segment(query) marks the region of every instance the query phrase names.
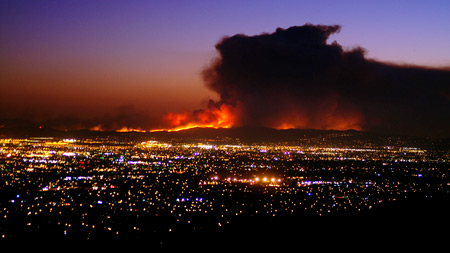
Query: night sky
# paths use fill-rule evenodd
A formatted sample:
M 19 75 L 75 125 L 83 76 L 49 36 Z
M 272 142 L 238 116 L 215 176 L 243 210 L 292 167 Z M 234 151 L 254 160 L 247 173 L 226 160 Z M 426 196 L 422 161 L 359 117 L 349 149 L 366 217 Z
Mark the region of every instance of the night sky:
M 445 136 L 450 132 L 450 28 L 450 1 L 227 1 L 0 1 L 0 127 L 24 125 L 71 129 L 119 130 L 124 128 L 146 130 L 201 126 L 224 127 L 252 125 L 280 128 L 352 129 L 393 133 Z

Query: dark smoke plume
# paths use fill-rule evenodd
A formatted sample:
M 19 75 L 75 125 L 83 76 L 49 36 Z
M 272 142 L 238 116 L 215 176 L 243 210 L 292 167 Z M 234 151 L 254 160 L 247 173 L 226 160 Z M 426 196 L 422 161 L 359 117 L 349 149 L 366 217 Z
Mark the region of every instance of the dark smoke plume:
M 235 108 L 234 126 L 262 126 L 280 128 L 345 129 L 353 129 L 386 133 L 431 136 L 450 136 L 450 71 L 413 66 L 397 65 L 380 62 L 365 58 L 365 49 L 359 48 L 345 50 L 336 41 L 327 43 L 329 36 L 340 31 L 341 26 L 335 25 L 331 26 L 306 24 L 285 29 L 278 28 L 274 33 L 249 36 L 240 34 L 222 39 L 216 46 L 219 56 L 203 73 L 207 87 L 220 94 L 220 101 L 214 102 L 216 106 L 226 105 Z

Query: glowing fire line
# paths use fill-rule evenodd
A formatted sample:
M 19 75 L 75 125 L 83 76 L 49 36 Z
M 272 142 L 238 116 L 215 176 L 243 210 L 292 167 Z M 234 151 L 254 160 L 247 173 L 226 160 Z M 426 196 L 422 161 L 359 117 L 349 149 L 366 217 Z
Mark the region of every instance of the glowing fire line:
M 151 132 L 165 132 L 163 131 L 170 132 L 174 132 L 191 129 L 196 128 L 212 128 L 216 129 L 225 128 L 229 128 L 232 126 L 221 126 L 219 127 L 211 124 L 209 125 L 203 125 L 189 124 L 187 125 L 173 128 L 161 129 L 155 129 L 148 131 Z

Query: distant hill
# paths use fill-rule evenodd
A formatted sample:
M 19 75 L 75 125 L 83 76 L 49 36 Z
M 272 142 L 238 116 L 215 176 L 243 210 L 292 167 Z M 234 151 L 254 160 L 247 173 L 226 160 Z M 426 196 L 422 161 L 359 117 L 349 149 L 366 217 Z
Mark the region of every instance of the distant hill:
M 240 127 L 238 128 L 219 129 L 205 128 L 196 128 L 174 132 L 159 132 L 147 133 L 149 137 L 162 140 L 180 141 L 193 140 L 198 141 L 221 142 L 250 143 L 264 143 L 281 142 L 290 145 L 295 145 L 299 144 L 315 146 L 334 146 L 357 147 L 387 146 L 414 147 L 427 149 L 450 150 L 450 138 L 435 139 L 411 136 L 389 135 L 367 132 L 352 130 L 341 131 L 337 130 L 290 129 L 280 130 L 271 128 L 255 127 Z
M 87 130 L 70 130 L 66 131 L 47 128 L 31 127 L 23 127 L 7 128 L 0 128 L 0 138 L 20 138 L 43 137 L 68 138 L 113 138 L 124 141 L 143 141 L 151 139 L 163 141 L 182 142 L 238 143 L 264 143 L 281 142 L 291 145 L 301 144 L 305 145 L 369 147 L 372 146 L 407 146 L 431 149 L 450 149 L 450 139 L 434 139 L 418 137 L 404 136 L 391 136 L 380 134 L 351 130 L 342 131 L 330 130 L 294 129 L 279 130 L 270 128 L 256 127 L 241 127 L 224 129 L 202 128 L 196 128 L 172 132 L 163 131 L 157 132 L 148 132 L 144 133 L 138 132 L 93 131 Z
M 242 142 L 288 142 L 303 139 L 319 138 L 324 136 L 335 135 L 349 135 L 347 134 L 356 135 L 354 134 L 360 135 L 363 133 L 353 130 L 343 131 L 327 130 L 295 129 L 279 130 L 271 128 L 257 127 L 239 127 L 235 128 L 220 129 L 206 128 L 196 128 L 174 132 L 158 132 L 150 133 L 151 136 L 165 138 L 169 137 L 173 139 L 185 139 L 189 138 L 196 139 L 214 139 L 218 140 L 226 138 L 231 139 L 238 140 Z

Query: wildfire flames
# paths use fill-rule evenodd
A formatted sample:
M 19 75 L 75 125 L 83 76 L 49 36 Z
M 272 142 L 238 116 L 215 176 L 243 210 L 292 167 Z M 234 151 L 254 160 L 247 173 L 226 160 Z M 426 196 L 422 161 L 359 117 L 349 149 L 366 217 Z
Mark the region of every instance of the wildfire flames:
M 204 110 L 188 111 L 181 113 L 175 113 L 171 112 L 166 114 L 163 120 L 168 127 L 163 129 L 157 129 L 151 131 L 177 131 L 199 127 L 206 128 L 229 128 L 234 125 L 234 118 L 235 108 L 231 106 L 224 104 L 219 106 L 210 104 L 208 108 Z
M 242 116 L 243 107 L 224 104 L 218 106 L 212 101 L 206 110 L 186 111 L 182 113 L 175 113 L 171 112 L 166 114 L 163 120 L 165 123 L 166 128 L 151 130 L 151 132 L 162 131 L 177 131 L 200 127 L 201 128 L 229 128 L 234 126 L 238 126 Z M 357 114 L 341 115 L 325 114 L 316 122 L 298 113 L 292 113 L 287 115 L 279 115 L 275 121 L 268 122 L 262 126 L 278 129 L 284 129 L 297 128 L 306 129 L 304 128 L 343 130 L 353 129 L 358 130 L 362 130 L 361 126 L 363 121 L 362 115 Z

